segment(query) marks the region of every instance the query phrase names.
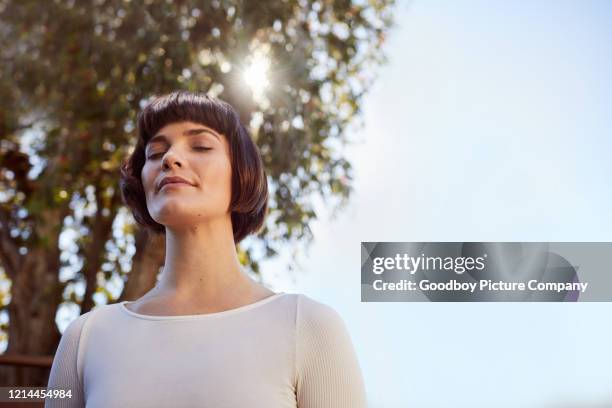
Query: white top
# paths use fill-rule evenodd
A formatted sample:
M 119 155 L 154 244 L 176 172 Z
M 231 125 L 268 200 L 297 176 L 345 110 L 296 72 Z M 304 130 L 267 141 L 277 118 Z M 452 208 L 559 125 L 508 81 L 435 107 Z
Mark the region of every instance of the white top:
M 61 338 L 51 369 L 48 386 L 72 390 L 72 399 L 47 399 L 45 407 L 131 408 L 146 407 L 280 408 L 285 407 L 314 408 L 359 408 L 367 406 L 364 383 L 354 348 L 343 320 L 334 309 L 305 295 L 280 292 L 251 304 L 216 313 L 175 316 L 155 316 L 135 313 L 124 306 L 127 301 L 97 307 L 72 321 Z

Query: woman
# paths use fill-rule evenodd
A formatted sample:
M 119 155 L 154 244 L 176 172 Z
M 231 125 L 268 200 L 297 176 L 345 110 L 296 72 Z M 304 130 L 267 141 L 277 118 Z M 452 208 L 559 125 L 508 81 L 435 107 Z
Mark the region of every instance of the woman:
M 366 406 L 363 378 L 350 337 L 342 319 L 335 310 L 302 294 L 275 293 L 247 276 L 238 259 L 235 245 L 263 225 L 268 199 L 267 179 L 258 150 L 234 109 L 227 103 L 203 94 L 179 91 L 155 99 L 138 115 L 138 140 L 135 149 L 122 167 L 120 185 L 123 198 L 138 223 L 156 232 L 165 233 L 166 247 L 164 268 L 155 287 L 139 299 L 100 306 L 78 317 L 66 329 L 59 344 L 51 370 L 48 387 L 71 389 L 71 399 L 46 400 L 46 407 L 246 407 L 353 408 Z

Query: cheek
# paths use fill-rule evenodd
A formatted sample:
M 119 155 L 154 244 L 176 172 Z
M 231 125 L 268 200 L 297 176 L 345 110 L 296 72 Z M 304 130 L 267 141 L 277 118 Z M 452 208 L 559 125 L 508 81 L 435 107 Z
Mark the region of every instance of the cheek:
M 141 172 L 141 182 L 145 191 L 145 193 L 147 193 L 151 190 L 154 178 L 154 175 L 150 167 L 145 164 Z
M 224 188 L 225 193 L 227 196 L 231 196 L 232 182 L 232 171 L 231 166 L 229 163 L 225 163 L 225 166 L 223 170 Z
M 231 166 L 224 160 L 218 160 L 213 171 L 211 167 L 205 179 L 208 182 L 204 182 L 204 190 L 206 190 L 206 183 L 213 188 L 208 191 L 215 197 L 215 201 L 221 201 L 227 206 L 231 200 L 232 189 L 231 187 L 232 177 Z
M 205 176 L 204 180 L 207 180 L 203 183 L 205 188 L 207 184 L 210 186 L 214 186 L 215 195 L 220 196 L 226 196 L 231 188 L 231 171 L 229 171 L 223 163 L 218 163 L 214 168 L 210 168 Z

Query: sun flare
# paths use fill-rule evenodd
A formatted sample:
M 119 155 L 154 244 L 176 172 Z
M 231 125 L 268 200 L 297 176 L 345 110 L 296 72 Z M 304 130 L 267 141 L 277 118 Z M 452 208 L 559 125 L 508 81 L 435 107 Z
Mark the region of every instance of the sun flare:
M 270 60 L 263 52 L 257 52 L 252 55 L 247 67 L 244 71 L 243 76 L 244 80 L 256 97 L 262 96 L 269 86 L 269 74 Z

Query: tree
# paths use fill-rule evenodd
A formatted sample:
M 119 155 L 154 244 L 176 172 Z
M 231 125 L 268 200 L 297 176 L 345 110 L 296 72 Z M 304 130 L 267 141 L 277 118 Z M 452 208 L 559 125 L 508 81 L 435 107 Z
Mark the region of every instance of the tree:
M 164 259 L 163 238 L 149 235 L 136 226 L 120 200 L 118 168 L 135 144 L 134 128 L 137 112 L 149 97 L 178 89 L 205 91 L 228 101 L 239 110 L 242 120 L 248 124 L 263 156 L 271 191 L 269 218 L 260 233 L 238 245 L 241 261 L 255 276 L 259 276 L 259 260 L 275 255 L 286 244 L 313 240 L 309 225 L 317 216 L 310 202 L 316 194 L 336 212 L 351 195 L 351 165 L 343 156 L 348 126 L 358 117 L 362 96 L 370 88 L 376 67 L 385 61 L 381 46 L 391 22 L 392 0 L 362 2 L 294 0 L 261 2 L 216 0 L 207 2 L 193 0 L 169 1 L 102 0 L 0 1 L 0 94 L 3 104 L 0 119 L 0 264 L 10 287 L 0 300 L 9 322 L 2 328 L 8 335 L 7 354 L 52 355 L 61 336 L 54 321 L 61 303 L 79 305 L 83 314 L 97 303 L 136 298 L 151 288 Z M 45 385 L 48 372 L 0 367 L 0 384 Z

